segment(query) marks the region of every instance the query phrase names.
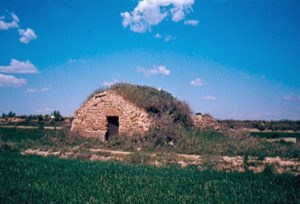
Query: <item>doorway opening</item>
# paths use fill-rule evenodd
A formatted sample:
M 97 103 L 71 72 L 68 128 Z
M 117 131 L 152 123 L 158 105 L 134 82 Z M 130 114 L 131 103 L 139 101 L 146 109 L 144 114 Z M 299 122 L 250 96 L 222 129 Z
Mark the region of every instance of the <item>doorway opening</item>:
M 111 138 L 117 135 L 118 135 L 119 131 L 119 117 L 117 116 L 107 116 L 107 131 L 105 137 L 105 139 L 106 141 Z

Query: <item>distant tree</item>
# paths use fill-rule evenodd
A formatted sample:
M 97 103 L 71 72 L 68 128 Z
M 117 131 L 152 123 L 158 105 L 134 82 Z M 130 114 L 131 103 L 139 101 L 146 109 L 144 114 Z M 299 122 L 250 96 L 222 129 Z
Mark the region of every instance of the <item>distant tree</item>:
M 6 118 L 6 114 L 4 113 L 2 113 L 2 118 Z
M 54 111 L 50 114 L 54 116 L 54 120 L 57 121 L 63 121 L 63 117 L 62 116 L 58 110 L 56 110 Z
M 45 116 L 44 114 L 44 120 L 47 121 L 51 118 L 50 117 L 47 113 Z
M 39 121 L 43 121 L 43 117 L 40 113 L 38 116 L 38 119 Z
M 22 115 L 18 116 L 19 118 L 26 119 L 28 117 L 25 115 Z
M 17 114 L 11 111 L 8 113 L 8 117 L 11 118 L 15 117 L 16 115 Z

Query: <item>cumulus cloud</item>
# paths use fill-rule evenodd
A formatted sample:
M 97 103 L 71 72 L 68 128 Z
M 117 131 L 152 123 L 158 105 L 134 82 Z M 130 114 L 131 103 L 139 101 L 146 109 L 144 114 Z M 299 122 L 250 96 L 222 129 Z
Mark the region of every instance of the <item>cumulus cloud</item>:
M 18 16 L 11 12 L 10 15 L 11 21 L 9 22 L 5 22 L 6 18 L 5 16 L 1 16 L 0 19 L 0 30 L 7 30 L 11 28 L 17 28 L 19 27 L 18 22 L 19 24 L 19 20 Z
M 146 76 L 158 75 L 159 74 L 167 76 L 171 74 L 171 71 L 164 66 L 165 65 L 161 65 L 150 69 L 146 69 L 142 67 L 137 67 L 137 71 L 140 73 L 142 73 Z
M 6 17 L 4 16 L 0 16 L 0 30 L 7 30 L 12 28 L 19 28 L 19 19 L 18 16 L 11 12 L 10 15 L 10 22 L 6 21 Z M 27 44 L 31 41 L 37 38 L 37 36 L 33 30 L 31 28 L 23 29 L 20 28 L 21 29 L 18 29 L 18 32 L 20 36 L 19 41 L 22 43 Z
M 0 87 L 18 87 L 26 84 L 27 83 L 25 79 L 21 78 L 19 78 L 9 75 L 0 74 Z
M 151 31 L 151 27 L 157 25 L 168 16 L 171 16 L 173 22 L 178 22 L 184 19 L 186 12 L 192 9 L 192 5 L 194 4 L 194 0 L 141 0 L 138 4 L 134 9 L 134 10 L 130 12 L 126 11 L 121 13 L 122 19 L 123 17 L 122 24 L 125 29 L 128 25 L 133 32 L 143 33 L 147 31 Z
M 33 30 L 29 28 L 25 29 L 18 29 L 18 30 L 20 36 L 19 41 L 25 44 L 27 44 L 31 41 L 37 38 L 37 36 Z
M 202 97 L 202 99 L 208 101 L 212 101 L 216 100 L 216 97 L 215 96 L 211 96 L 210 95 Z
M 29 60 L 23 61 L 19 61 L 15 59 L 11 59 L 10 64 L 11 65 L 5 66 L 0 66 L 0 72 L 5 73 L 11 73 L 26 74 L 30 74 L 37 73 L 37 69 Z
M 38 93 L 45 92 L 49 91 L 49 88 L 47 87 L 43 87 L 45 88 L 30 88 L 26 89 L 26 92 L 29 93 Z
M 185 20 L 184 23 L 185 25 L 196 26 L 198 25 L 199 21 L 197 20 Z
M 204 85 L 204 81 L 200 78 L 197 78 L 191 81 L 190 82 L 191 85 L 194 86 L 203 86 Z

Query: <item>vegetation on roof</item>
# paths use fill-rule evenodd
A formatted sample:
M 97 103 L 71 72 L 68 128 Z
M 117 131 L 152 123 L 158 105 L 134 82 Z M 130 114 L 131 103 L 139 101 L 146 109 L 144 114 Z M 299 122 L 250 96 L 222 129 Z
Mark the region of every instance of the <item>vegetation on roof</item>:
M 91 98 L 96 94 L 98 94 L 108 90 L 112 90 L 126 99 L 137 105 L 138 107 L 142 108 L 148 112 L 152 117 L 184 126 L 185 127 L 191 126 L 192 122 L 191 115 L 191 110 L 187 103 L 181 101 L 177 99 L 168 92 L 163 90 L 159 90 L 155 88 L 148 86 L 134 85 L 126 83 L 117 83 L 105 89 L 99 89 L 95 91 L 89 96 L 87 100 Z

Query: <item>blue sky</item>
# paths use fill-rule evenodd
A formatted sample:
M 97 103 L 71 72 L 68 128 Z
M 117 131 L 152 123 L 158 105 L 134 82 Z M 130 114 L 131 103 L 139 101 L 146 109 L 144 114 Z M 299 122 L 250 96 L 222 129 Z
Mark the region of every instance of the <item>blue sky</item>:
M 187 101 L 195 112 L 208 113 L 219 119 L 265 119 L 269 120 L 288 119 L 300 119 L 300 1 L 296 0 L 147 0 L 137 1 L 133 0 L 73 1 L 49 0 L 0 0 L 0 114 L 11 110 L 19 114 L 42 114 L 57 110 L 66 115 L 71 115 L 92 91 L 100 87 L 122 81 L 151 86 L 167 90 L 179 99 Z

